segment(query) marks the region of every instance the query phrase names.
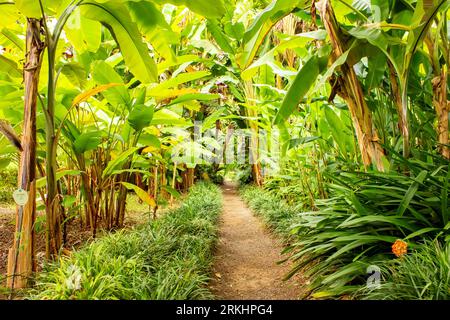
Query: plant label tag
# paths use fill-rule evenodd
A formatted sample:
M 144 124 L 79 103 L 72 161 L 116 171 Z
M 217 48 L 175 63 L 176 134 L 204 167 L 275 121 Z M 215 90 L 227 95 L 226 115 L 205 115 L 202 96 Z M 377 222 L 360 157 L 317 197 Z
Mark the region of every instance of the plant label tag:
M 19 189 L 13 192 L 13 197 L 16 204 L 20 206 L 24 206 L 28 201 L 28 192 L 20 188 Z

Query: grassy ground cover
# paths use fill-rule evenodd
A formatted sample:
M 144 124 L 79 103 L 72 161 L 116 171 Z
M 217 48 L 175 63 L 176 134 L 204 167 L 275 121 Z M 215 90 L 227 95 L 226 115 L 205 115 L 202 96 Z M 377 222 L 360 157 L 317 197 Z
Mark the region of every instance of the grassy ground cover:
M 121 231 L 104 237 L 68 257 L 62 257 L 57 263 L 47 265 L 44 271 L 37 277 L 35 289 L 29 294 L 31 299 L 202 299 L 213 298 L 207 287 L 212 259 L 212 251 L 217 238 L 217 219 L 221 209 L 221 196 L 219 188 L 211 184 L 198 184 L 190 192 L 181 206 L 166 213 L 162 218 L 141 226 L 132 231 Z

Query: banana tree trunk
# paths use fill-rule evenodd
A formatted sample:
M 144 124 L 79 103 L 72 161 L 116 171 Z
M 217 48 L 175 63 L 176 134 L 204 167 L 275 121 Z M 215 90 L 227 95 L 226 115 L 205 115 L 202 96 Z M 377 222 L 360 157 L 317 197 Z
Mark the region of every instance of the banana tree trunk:
M 389 75 L 390 77 L 391 89 L 399 120 L 398 125 L 404 140 L 409 140 L 409 128 L 407 124 L 407 119 L 403 111 L 403 106 L 401 90 L 400 90 L 396 74 L 393 65 L 389 62 Z
M 448 71 L 441 64 L 440 59 L 439 48 L 436 44 L 432 33 L 429 33 L 424 39 L 424 43 L 426 44 L 429 54 L 430 60 L 432 64 L 434 76 L 432 81 L 433 91 L 433 104 L 436 111 L 437 121 L 437 126 L 436 131 L 439 145 L 439 150 L 445 158 L 450 159 L 450 148 L 448 147 L 449 141 L 449 128 L 448 113 L 450 110 L 450 102 L 447 98 L 447 93 Z M 443 55 L 448 57 L 445 61 L 450 61 L 450 51 L 447 44 L 441 47 Z M 447 33 L 444 29 L 442 34 L 444 41 L 448 38 Z
M 42 60 L 42 53 L 44 49 L 44 44 L 41 40 L 41 20 L 35 19 L 28 19 L 26 38 L 26 62 L 24 66 L 24 82 L 25 92 L 24 115 L 23 134 L 21 143 L 23 150 L 21 154 L 18 181 L 19 187 L 28 192 L 28 202 L 23 206 L 17 206 L 16 211 L 16 225 L 14 241 L 13 245 L 9 252 L 8 261 L 8 280 L 7 285 L 10 289 L 27 287 L 29 283 L 29 279 L 36 267 L 34 248 L 34 225 L 36 214 L 36 112 L 39 78 Z
M 260 160 L 259 159 L 259 152 L 258 148 L 259 144 L 259 127 L 257 122 L 248 119 L 247 123 L 251 130 L 251 140 L 249 146 L 249 158 L 252 171 L 252 178 L 254 183 L 259 186 L 263 186 L 263 179 Z M 252 81 L 246 81 L 244 84 L 244 90 L 246 97 L 247 103 L 254 106 L 256 97 Z M 255 109 L 246 108 L 246 116 L 253 118 L 258 118 L 260 113 Z
M 450 159 L 450 148 L 448 147 L 449 141 L 449 126 L 448 115 L 450 107 L 450 103 L 447 99 L 447 80 L 448 76 L 447 71 L 443 69 L 440 76 L 436 77 L 433 81 L 434 100 L 433 103 L 436 110 L 438 123 L 437 128 L 438 141 L 440 145 L 439 149 L 441 153 L 445 158 Z
M 347 102 L 354 124 L 360 150 L 364 166 L 368 168 L 371 164 L 375 164 L 379 171 L 383 171 L 384 167 L 383 163 L 384 151 L 379 143 L 378 135 L 373 125 L 371 113 L 364 98 L 363 90 L 354 70 L 348 63 L 344 63 L 341 67 L 342 76 L 339 79 L 339 87 L 338 94 Z M 335 60 L 344 54 L 347 49 L 342 38 L 342 33 L 329 0 L 320 0 L 316 5 L 331 41 L 333 49 L 333 59 Z
M 195 175 L 195 168 L 188 168 L 187 171 L 187 177 L 188 181 L 187 186 L 188 184 L 187 190 L 188 190 L 194 185 Z
M 46 210 L 47 239 L 46 244 L 46 253 L 47 259 L 51 259 L 57 257 L 62 247 L 61 213 L 60 206 L 60 197 L 57 186 L 57 155 L 58 139 L 56 135 L 55 126 L 56 87 L 55 59 L 56 55 L 56 49 L 53 44 L 48 50 L 48 63 L 49 67 L 48 78 L 48 87 L 46 117 L 46 177 L 47 187 Z

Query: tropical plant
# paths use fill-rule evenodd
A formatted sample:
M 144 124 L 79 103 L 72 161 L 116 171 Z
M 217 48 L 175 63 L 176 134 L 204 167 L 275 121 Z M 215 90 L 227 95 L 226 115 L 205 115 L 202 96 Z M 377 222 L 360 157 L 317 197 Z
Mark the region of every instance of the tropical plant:
M 447 300 L 450 298 L 449 289 L 450 259 L 449 244 L 442 244 L 438 241 L 427 241 L 409 254 L 399 259 L 394 260 L 387 263 L 383 262 L 381 270 L 383 277 L 380 286 L 371 290 L 365 289 L 358 293 L 363 299 L 394 300 Z
M 221 196 L 218 188 L 210 184 L 200 184 L 193 187 L 181 207 L 166 213 L 164 217 L 130 232 L 120 232 L 103 237 L 69 257 L 62 257 L 57 261 L 47 265 L 44 271 L 39 275 L 35 289 L 29 294 L 32 299 L 146 299 L 204 299 L 213 297 L 207 287 L 210 266 L 212 262 L 212 252 L 217 236 L 217 219 L 221 209 Z

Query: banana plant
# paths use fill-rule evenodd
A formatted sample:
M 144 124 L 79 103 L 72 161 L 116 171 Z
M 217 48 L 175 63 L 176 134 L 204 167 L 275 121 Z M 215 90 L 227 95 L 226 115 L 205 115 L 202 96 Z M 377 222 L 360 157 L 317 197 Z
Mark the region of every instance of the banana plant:
M 376 2 L 379 8 L 382 8 L 381 13 L 377 12 L 377 16 L 364 17 L 373 21 L 351 29 L 349 33 L 357 39 L 366 39 L 372 45 L 379 49 L 387 58 L 392 72 L 398 79 L 392 78 L 392 85 L 399 115 L 399 122 L 403 136 L 403 153 L 408 158 L 410 151 L 410 131 L 408 117 L 408 106 L 409 102 L 408 91 L 409 80 L 413 64 L 413 59 L 416 53 L 420 49 L 433 26 L 438 16 L 443 12 L 443 21 L 444 21 L 449 5 L 448 1 L 442 0 L 419 0 L 414 6 L 409 4 L 406 10 L 399 12 L 393 11 L 395 6 L 389 6 Z M 441 31 L 444 22 L 442 22 L 437 24 Z M 391 24 L 385 21 L 390 18 L 392 20 Z M 406 41 L 401 40 L 406 33 Z
M 109 31 L 120 48 L 121 55 L 127 68 L 134 77 L 136 83 L 148 84 L 159 82 L 156 63 L 151 56 L 148 45 L 143 36 L 155 31 L 161 25 L 163 29 L 167 27 L 158 8 L 165 1 L 89 1 L 85 0 L 41 1 L 21 1 L 0 2 L 2 9 L 6 7 L 7 17 L 14 19 L 28 19 L 30 27 L 28 33 L 32 47 L 27 47 L 27 57 L 34 57 L 28 52 L 37 51 L 35 60 L 24 69 L 33 81 L 32 91 L 27 91 L 30 96 L 32 110 L 28 113 L 33 119 L 29 120 L 30 128 L 25 137 L 33 141 L 36 103 L 40 98 L 44 115 L 46 140 L 46 189 L 47 193 L 45 198 L 47 221 L 47 254 L 49 258 L 57 256 L 62 245 L 61 227 L 62 223 L 60 194 L 57 181 L 57 159 L 61 125 L 57 116 L 61 112 L 57 97 L 59 88 L 58 84 L 61 74 L 73 79 L 82 69 L 61 62 L 59 54 L 61 47 L 61 38 L 76 39 L 74 43 L 85 45 L 87 49 L 94 50 L 100 45 L 99 36 L 101 36 L 98 26 L 102 25 Z M 186 5 L 196 12 L 214 17 L 219 17 L 223 8 L 222 0 L 213 5 L 207 1 L 181 1 L 171 1 L 177 5 Z M 32 225 L 26 227 L 28 234 L 32 234 L 32 226 L 35 210 L 31 208 L 23 218 L 19 213 L 19 228 L 17 232 L 21 233 L 23 221 Z M 47 80 L 46 95 L 40 96 L 37 91 L 40 80 Z M 16 70 L 10 59 L 6 60 L 2 57 L 2 70 L 8 65 L 8 70 Z M 23 144 L 24 152 L 35 153 L 35 145 Z M 15 253 L 11 259 L 15 261 L 27 259 L 32 253 L 27 251 L 26 256 L 22 259 Z M 33 171 L 35 167 L 31 156 L 31 163 L 22 165 Z M 152 13 L 156 20 L 145 19 L 144 13 Z M 65 52 L 65 58 L 70 58 L 74 54 L 69 50 Z M 23 271 L 28 275 L 33 263 L 28 261 L 27 272 Z M 40 65 L 47 72 L 39 77 Z M 31 176 L 27 183 L 33 185 L 35 178 Z M 80 28 L 84 31 L 76 36 L 74 31 Z M 24 185 L 25 189 L 32 194 L 32 187 Z M 36 202 L 31 196 L 30 206 Z M 2 36 L 9 30 L 3 29 Z M 12 40 L 21 39 L 14 36 Z

